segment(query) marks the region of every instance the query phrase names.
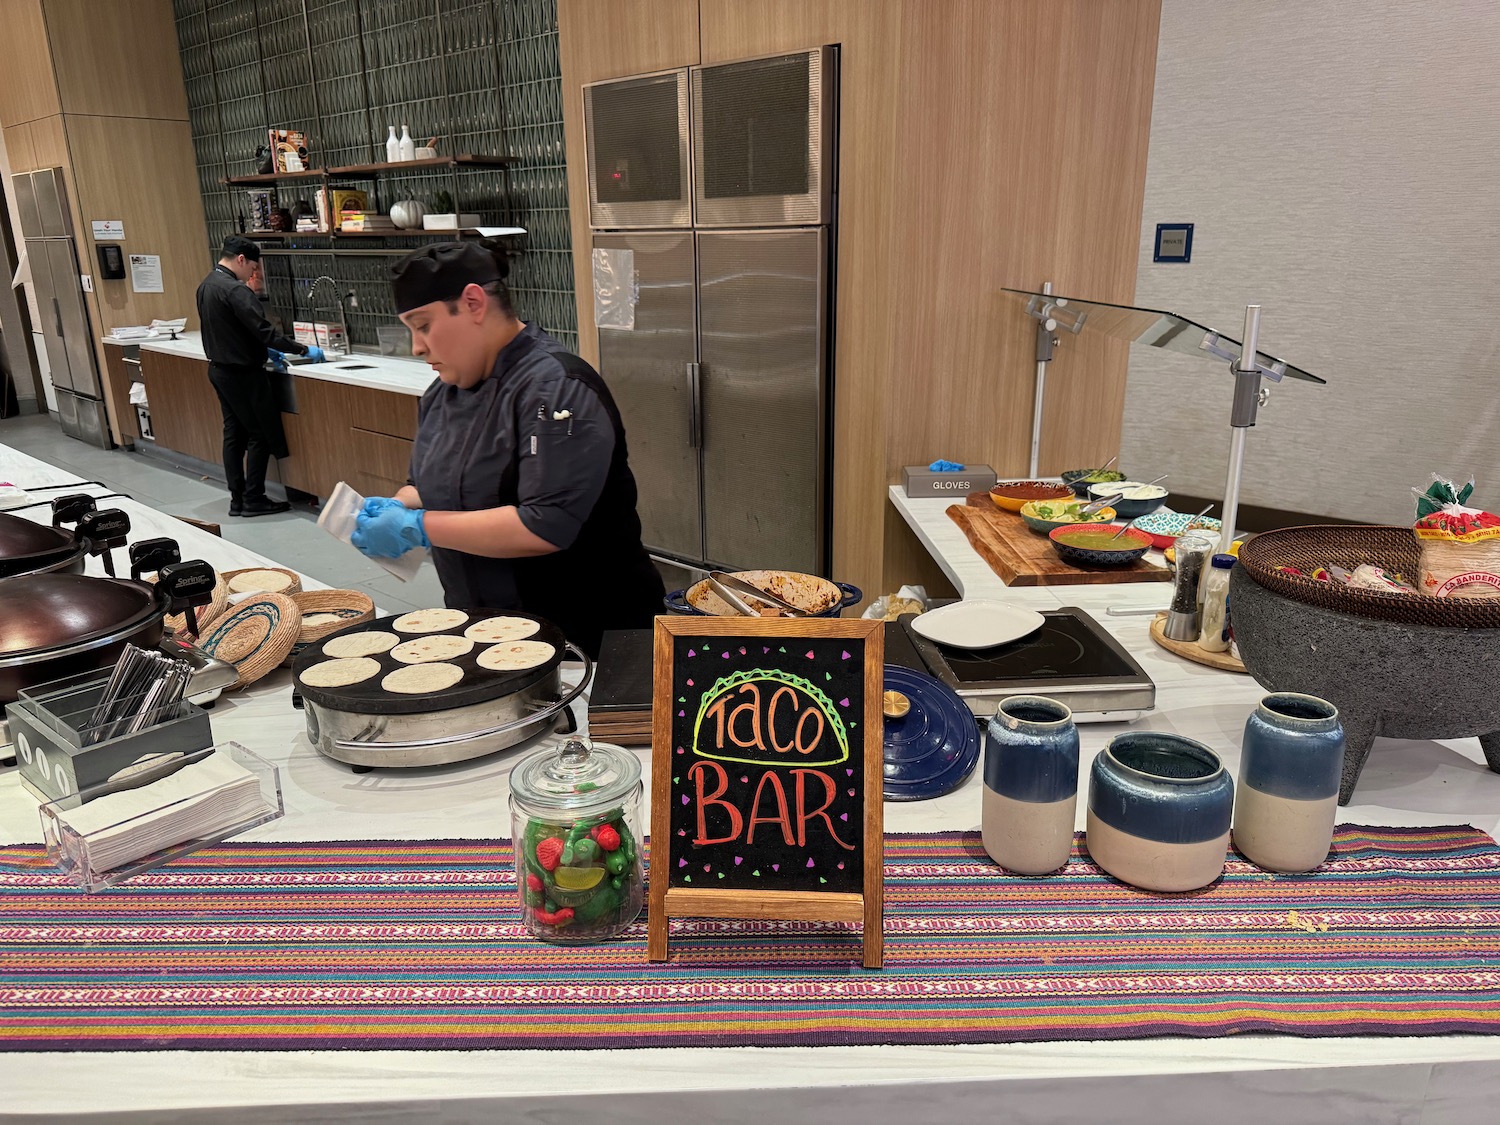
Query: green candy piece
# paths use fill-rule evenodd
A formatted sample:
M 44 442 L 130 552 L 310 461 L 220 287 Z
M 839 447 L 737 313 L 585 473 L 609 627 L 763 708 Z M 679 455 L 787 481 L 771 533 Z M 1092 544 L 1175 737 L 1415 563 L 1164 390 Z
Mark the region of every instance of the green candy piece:
M 603 886 L 586 902 L 575 909 L 575 918 L 581 922 L 589 923 L 599 920 L 608 912 L 617 908 L 620 903 L 619 895 L 612 889 L 607 886 Z
M 557 903 L 549 898 L 544 901 L 543 909 L 547 914 L 555 914 L 558 908 Z
M 600 850 L 596 842 L 591 839 L 585 838 L 578 841 L 573 848 L 573 861 L 581 866 L 591 863 L 597 856 Z
M 575 786 L 575 791 L 580 793 L 593 791 L 598 788 L 597 783 L 585 781 L 580 783 Z
M 611 879 L 610 884 L 613 890 L 617 892 L 623 891 L 625 883 L 624 879 L 618 876 Z
M 543 894 L 538 891 L 533 891 L 528 889 L 524 894 L 524 900 L 526 905 L 533 909 L 543 906 L 544 900 Z
M 605 866 L 609 873 L 614 876 L 620 876 L 626 871 L 629 861 L 622 848 L 606 855 Z
M 560 860 L 560 865 L 569 866 L 573 865 L 574 857 L 574 845 L 570 843 L 564 846 L 561 853 Z

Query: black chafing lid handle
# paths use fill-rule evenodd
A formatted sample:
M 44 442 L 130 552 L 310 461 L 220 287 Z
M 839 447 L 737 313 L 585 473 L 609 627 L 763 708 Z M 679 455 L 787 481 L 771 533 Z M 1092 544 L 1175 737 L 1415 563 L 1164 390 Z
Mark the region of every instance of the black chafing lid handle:
M 76 535 L 90 539 L 92 545 L 91 552 L 96 555 L 125 544 L 131 529 L 131 524 L 128 514 L 118 509 L 109 509 L 88 513 L 77 524 Z
M 135 543 L 129 549 L 132 578 L 138 579 L 142 574 L 159 571 L 164 567 L 181 561 L 180 549 L 176 541 L 169 538 L 153 538 Z
M 185 612 L 189 632 L 196 636 L 198 632 L 198 624 L 194 608 L 211 603 L 217 578 L 214 568 L 204 560 L 164 564 L 158 571 L 157 585 L 169 598 L 169 612 Z M 176 551 L 176 543 L 171 545 Z
M 75 524 L 85 516 L 96 511 L 95 498 L 88 494 L 76 493 L 55 498 L 51 503 L 53 514 L 52 527 L 57 528 L 66 523 Z

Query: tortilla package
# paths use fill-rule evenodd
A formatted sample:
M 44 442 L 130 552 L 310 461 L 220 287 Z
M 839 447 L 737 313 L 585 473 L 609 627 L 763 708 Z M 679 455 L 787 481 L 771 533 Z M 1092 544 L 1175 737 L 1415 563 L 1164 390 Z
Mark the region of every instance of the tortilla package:
M 1423 592 L 1440 597 L 1479 598 L 1500 598 L 1500 516 L 1467 505 L 1474 489 L 1473 480 L 1459 491 L 1446 479 L 1436 478 L 1431 487 L 1418 497 L 1417 520 L 1413 529 L 1421 548 L 1421 588 Z

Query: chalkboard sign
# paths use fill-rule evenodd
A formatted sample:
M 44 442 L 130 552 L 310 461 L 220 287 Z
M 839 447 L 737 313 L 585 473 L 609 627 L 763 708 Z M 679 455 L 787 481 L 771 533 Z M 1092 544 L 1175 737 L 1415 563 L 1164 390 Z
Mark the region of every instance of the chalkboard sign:
M 668 918 L 694 916 L 863 921 L 864 965 L 880 967 L 883 906 L 882 732 L 883 622 L 861 620 L 689 617 L 657 618 L 654 661 L 650 959 L 667 959 Z

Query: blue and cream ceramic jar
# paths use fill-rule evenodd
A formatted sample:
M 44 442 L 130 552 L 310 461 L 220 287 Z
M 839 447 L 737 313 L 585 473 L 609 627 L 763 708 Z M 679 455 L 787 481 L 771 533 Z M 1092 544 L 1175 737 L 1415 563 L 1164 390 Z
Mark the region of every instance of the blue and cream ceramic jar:
M 1324 699 L 1293 693 L 1276 693 L 1266 696 L 1247 722 L 1243 741 L 1233 833 L 1235 847 L 1253 863 L 1270 871 L 1303 873 L 1320 865 L 1327 857 L 1335 821 L 1346 740 L 1337 709 Z
M 1188 891 L 1206 886 L 1222 874 L 1230 834 L 1234 784 L 1218 756 L 1209 747 L 1181 735 L 1133 730 L 1116 736 L 1092 764 L 1088 802 L 1086 842 L 1092 860 L 1114 877 L 1142 889 L 1165 892 Z
M 1063 868 L 1070 855 L 1074 831 L 1079 764 L 1079 737 L 1070 709 L 1055 700 L 1037 696 L 1015 696 L 1001 702 L 986 735 L 982 823 L 984 849 L 1000 866 L 1020 874 L 1041 875 Z

